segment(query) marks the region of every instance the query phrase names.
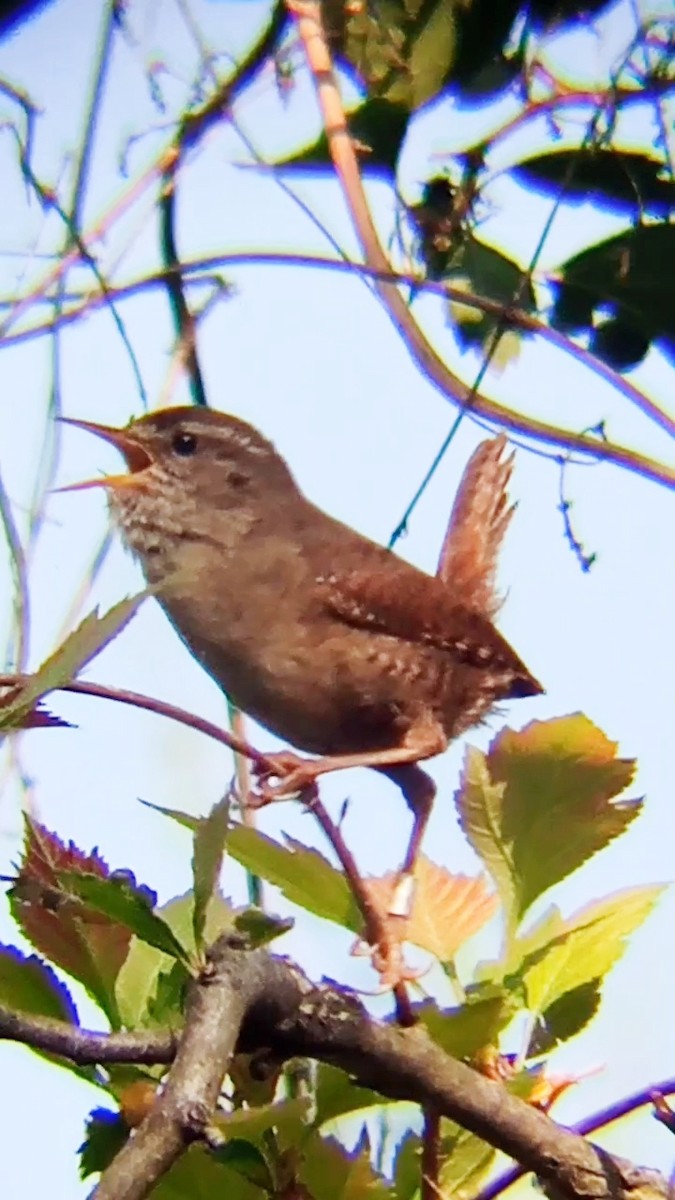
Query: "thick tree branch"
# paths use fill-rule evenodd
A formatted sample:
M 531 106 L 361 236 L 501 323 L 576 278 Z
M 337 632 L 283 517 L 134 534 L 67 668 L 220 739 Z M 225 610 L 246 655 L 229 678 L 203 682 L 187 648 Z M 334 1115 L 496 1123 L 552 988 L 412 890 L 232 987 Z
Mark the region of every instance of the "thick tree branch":
M 192 984 L 185 1029 L 165 1088 L 159 1095 L 152 1111 L 109 1169 L 96 1194 L 96 1200 L 140 1200 L 189 1143 L 205 1133 L 234 1046 L 246 1052 L 266 1047 L 281 1059 L 299 1055 L 334 1064 L 386 1097 L 415 1101 L 461 1124 L 523 1165 L 557 1193 L 572 1200 L 631 1200 L 639 1190 L 641 1200 L 661 1200 L 669 1195 L 667 1181 L 658 1174 L 610 1156 L 506 1091 L 505 1087 L 446 1055 L 421 1026 L 405 1029 L 373 1020 L 354 996 L 327 985 L 314 986 L 296 966 L 263 950 L 248 951 L 224 937 L 212 949 L 209 972 Z M 153 1061 L 167 1061 L 174 1047 L 169 1034 L 90 1035 L 63 1024 L 61 1039 L 55 1036 L 59 1023 L 17 1016 L 0 1009 L 0 1038 L 16 1040 L 85 1061 L 101 1061 L 120 1061 L 124 1038 L 129 1038 L 129 1061 Z

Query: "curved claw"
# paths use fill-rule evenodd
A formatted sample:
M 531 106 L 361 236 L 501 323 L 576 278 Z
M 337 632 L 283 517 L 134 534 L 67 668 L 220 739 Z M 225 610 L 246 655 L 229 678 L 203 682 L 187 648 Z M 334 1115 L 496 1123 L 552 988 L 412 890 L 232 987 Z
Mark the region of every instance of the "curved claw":
M 267 756 L 266 766 L 256 765 L 254 772 L 259 782 L 258 790 L 251 798 L 253 807 L 260 807 L 280 800 L 291 799 L 316 788 L 316 762 L 304 759 L 291 751 L 281 751 Z M 273 778 L 279 781 L 274 783 L 268 781 Z

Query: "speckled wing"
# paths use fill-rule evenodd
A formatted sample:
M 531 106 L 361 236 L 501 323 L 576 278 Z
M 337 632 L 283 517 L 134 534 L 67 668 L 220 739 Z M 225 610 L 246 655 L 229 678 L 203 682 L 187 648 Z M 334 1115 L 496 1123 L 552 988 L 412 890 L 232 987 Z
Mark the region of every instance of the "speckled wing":
M 507 642 L 487 619 L 480 614 L 454 602 L 445 586 L 438 578 L 427 576 L 413 568 L 406 572 L 404 563 L 392 557 L 395 571 L 387 570 L 383 559 L 381 570 L 355 570 L 327 576 L 318 581 L 322 601 L 329 611 L 350 626 L 388 635 L 409 643 L 431 647 L 449 654 L 455 661 L 468 664 L 500 677 L 505 695 L 517 697 L 539 694 L 542 689 Z
M 515 507 L 509 504 L 507 490 L 513 467 L 513 455 L 503 458 L 507 440 L 504 435 L 481 442 L 467 464 L 458 489 L 439 560 L 437 575 L 451 590 L 454 601 L 492 620 L 502 605 L 495 585 L 498 554 Z

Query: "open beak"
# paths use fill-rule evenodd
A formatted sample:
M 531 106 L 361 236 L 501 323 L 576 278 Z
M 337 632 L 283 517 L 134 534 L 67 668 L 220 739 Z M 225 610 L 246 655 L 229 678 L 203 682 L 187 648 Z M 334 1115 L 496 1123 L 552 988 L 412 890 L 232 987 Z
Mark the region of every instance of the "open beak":
M 61 492 L 97 487 L 130 488 L 142 486 L 142 474 L 154 461 L 148 452 L 128 431 L 80 419 L 58 417 L 59 421 L 95 434 L 112 445 L 122 453 L 130 470 L 126 473 L 84 481 L 56 489 Z

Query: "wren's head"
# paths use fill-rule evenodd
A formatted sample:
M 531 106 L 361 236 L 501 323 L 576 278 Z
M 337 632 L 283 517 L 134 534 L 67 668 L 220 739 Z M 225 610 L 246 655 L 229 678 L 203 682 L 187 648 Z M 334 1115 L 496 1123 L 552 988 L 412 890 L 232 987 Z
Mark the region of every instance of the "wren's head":
M 129 473 L 73 485 L 77 488 L 99 486 L 107 487 L 111 511 L 131 549 L 143 556 L 162 541 L 193 536 L 198 540 L 206 535 L 216 512 L 226 514 L 232 533 L 245 531 L 271 510 L 278 512 L 285 498 L 297 496 L 297 488 L 284 460 L 256 429 L 237 418 L 214 410 L 179 407 L 159 411 L 130 422 L 123 430 L 65 417 L 65 422 L 95 433 L 115 446 L 124 455 Z

